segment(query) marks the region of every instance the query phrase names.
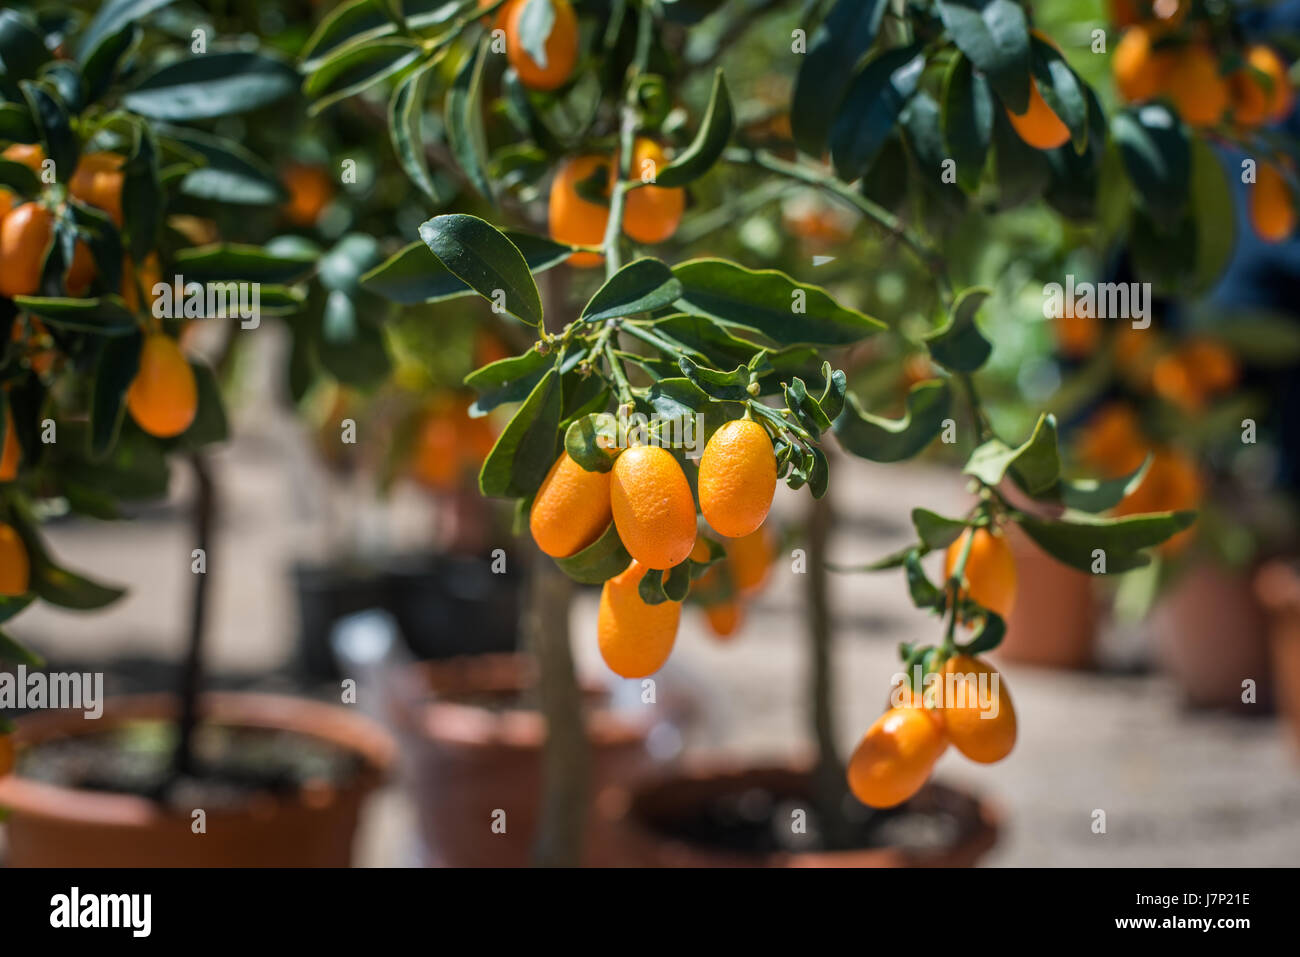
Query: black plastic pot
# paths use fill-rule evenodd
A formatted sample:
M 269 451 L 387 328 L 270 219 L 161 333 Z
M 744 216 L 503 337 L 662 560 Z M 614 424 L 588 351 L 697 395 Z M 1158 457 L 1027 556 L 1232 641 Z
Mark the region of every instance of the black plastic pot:
M 444 554 L 395 558 L 378 567 L 361 565 L 295 566 L 294 574 L 299 610 L 299 665 L 308 677 L 332 680 L 339 677 L 328 641 L 334 625 L 340 618 L 369 609 L 383 609 L 392 614 L 411 653 L 418 660 L 433 660 L 470 654 L 514 651 L 518 649 L 521 577 L 509 559 L 506 573 L 493 573 L 491 559 Z

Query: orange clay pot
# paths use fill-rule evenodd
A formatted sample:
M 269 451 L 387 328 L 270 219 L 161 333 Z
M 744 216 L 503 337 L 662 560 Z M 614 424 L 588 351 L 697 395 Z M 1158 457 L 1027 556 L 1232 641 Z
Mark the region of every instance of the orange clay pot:
M 203 696 L 204 718 L 239 727 L 283 730 L 322 740 L 363 758 L 363 771 L 345 787 L 323 794 L 302 794 L 292 799 L 270 796 L 246 810 L 208 812 L 206 835 L 192 834 L 190 813 L 170 810 L 142 797 L 68 788 L 12 776 L 0 779 L 0 807 L 8 808 L 6 864 L 18 867 L 346 867 L 351 863 L 353 839 L 362 802 L 383 780 L 397 756 L 393 740 L 378 725 L 341 707 L 277 695 L 222 693 Z M 59 737 L 102 731 L 131 720 L 176 718 L 178 701 L 167 694 L 108 699 L 102 719 L 88 722 L 79 711 L 52 711 L 27 715 L 16 722 L 18 748 Z
M 993 655 L 999 660 L 1066 669 L 1080 669 L 1092 666 L 1098 625 L 1098 612 L 1092 576 L 1059 562 L 1043 551 L 1015 523 L 1007 523 L 1004 530 L 1015 560 L 1018 584 L 1014 606 L 1007 622 L 1007 633 Z
M 1163 667 L 1178 683 L 1188 704 L 1196 707 L 1223 708 L 1250 714 L 1266 712 L 1272 707 L 1273 691 L 1266 617 L 1252 589 L 1252 577 L 1248 571 L 1234 571 L 1211 561 L 1202 561 L 1185 570 L 1158 602 L 1149 619 L 1150 632 L 1157 655 Z M 1256 703 L 1247 704 L 1242 701 L 1244 679 L 1255 680 Z
M 1274 561 L 1261 567 L 1254 578 L 1255 592 L 1266 614 L 1271 662 L 1278 708 L 1289 728 L 1295 747 L 1300 751 L 1300 573 L 1292 562 Z
M 673 825 L 720 798 L 742 795 L 757 788 L 793 805 L 810 800 L 812 781 L 808 768 L 794 764 L 749 767 L 722 763 L 700 763 L 636 787 L 630 794 L 624 826 L 632 864 L 654 867 L 748 867 L 777 868 L 829 867 L 970 867 L 978 863 L 997 842 L 998 816 L 991 806 L 961 791 L 932 782 L 897 810 L 876 813 L 928 813 L 957 819 L 957 836 L 943 846 L 924 851 L 887 846 L 841 851 L 796 852 L 749 852 L 704 845 L 672 836 Z
M 433 698 L 403 709 L 398 720 L 419 738 L 418 749 L 411 756 L 420 830 L 433 864 L 456 867 L 529 867 L 537 830 L 542 786 L 542 751 L 546 733 L 544 716 L 526 703 L 535 700 L 536 675 L 529 658 L 522 655 L 479 655 L 414 665 L 424 687 L 433 692 Z M 613 820 L 607 809 L 611 788 L 646 770 L 650 762 L 644 743 L 650 725 L 636 723 L 603 707 L 601 691 L 588 687 L 586 721 L 590 752 L 590 791 L 583 863 L 589 866 L 610 866 L 625 862 Z M 505 812 L 505 833 L 495 833 L 491 827 L 497 810 Z

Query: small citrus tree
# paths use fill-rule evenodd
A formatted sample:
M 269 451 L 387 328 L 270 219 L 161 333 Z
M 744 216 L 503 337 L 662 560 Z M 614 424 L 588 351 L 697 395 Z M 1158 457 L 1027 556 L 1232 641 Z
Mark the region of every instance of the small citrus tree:
M 934 674 L 973 684 L 990 676 L 979 655 L 997 646 L 1015 575 L 999 528 L 1012 521 L 1057 559 L 1094 573 L 1116 574 L 1147 562 L 1145 551 L 1191 524 L 1189 512 L 1103 518 L 1141 480 L 1143 465 L 1105 482 L 1062 475 L 1055 419 L 1044 414 L 1023 441 L 997 436 L 973 380 L 993 351 L 975 319 L 989 291 L 956 285 L 936 243 L 885 206 L 897 204 L 877 165 L 901 146 L 910 190 L 932 225 L 950 201 L 987 193 L 1008 208 L 1041 197 L 1090 216 L 1110 142 L 1098 97 L 1012 0 L 911 5 L 839 0 L 808 43 L 802 29 L 792 35 L 801 59 L 789 113 L 794 141 L 758 142 L 741 128 L 721 69 L 691 124 L 673 109 L 691 70 L 681 54 L 687 29 L 709 12 L 686 2 L 529 0 L 403 6 L 400 14 L 355 0 L 331 13 L 308 43 L 306 90 L 329 102 L 394 78 L 389 114 L 395 154 L 433 209 L 449 201 L 431 188 L 430 155 L 453 159 L 478 199 L 424 223 L 419 238 L 362 279 L 362 286 L 408 306 L 476 293 L 535 334 L 532 349 L 481 367 L 465 380 L 480 393 L 474 414 L 515 407 L 479 476 L 483 494 L 516 501 L 519 524 L 569 579 L 602 586 L 597 631 L 605 663 L 624 678 L 652 675 L 671 653 L 683 601 L 693 594 L 715 604 L 730 597 L 728 575 L 710 576 L 728 541 L 762 526 L 778 480 L 822 500 L 832 483 L 827 436 L 850 453 L 883 463 L 910 459 L 937 439 L 965 445 L 975 504 L 959 518 L 915 509 L 916 543 L 872 567 L 902 569 L 913 602 L 947 621 L 934 642 L 900 649 L 910 688 L 867 733 L 849 765 L 847 781 L 861 801 L 887 807 L 914 794 L 949 741 L 974 761 L 997 761 L 1015 743 L 1015 716 L 1008 696 L 996 720 L 919 694 Z M 671 262 L 640 249 L 672 240 L 686 205 L 686 189 L 709 178 L 745 177 L 745 188 L 778 180 L 817 189 L 873 222 L 932 280 L 924 347 L 942 373 L 912 387 L 901 419 L 864 410 L 832 356 L 884 331 L 882 322 L 785 273 L 712 257 Z M 582 805 L 581 723 L 559 588 L 545 561 L 535 569 L 534 623 L 552 742 L 545 862 L 575 862 Z M 809 588 L 818 702 L 812 710 L 823 766 L 844 786 L 829 715 L 829 623 L 824 594 L 824 510 Z M 537 182 L 551 170 L 546 236 L 536 233 Z M 440 103 L 444 140 L 428 140 L 421 105 Z M 921 559 L 939 549 L 948 555 L 942 583 L 928 579 Z M 696 420 L 706 440 L 698 466 L 685 453 Z M 720 31 L 732 41 L 749 25 L 736 20 Z M 675 154 L 660 145 L 676 134 Z M 602 267 L 600 283 L 583 270 Z
M 174 763 L 179 774 L 190 770 L 190 743 L 202 680 L 201 646 L 214 496 L 202 449 L 226 437 L 226 418 L 216 374 L 208 364 L 187 359 L 183 341 L 192 319 L 225 321 L 227 349 L 237 327 L 299 310 L 306 296 L 299 284 L 316 268 L 317 252 L 298 248 L 275 253 L 258 247 L 209 240 L 208 218 L 228 206 L 274 210 L 287 197 L 269 166 L 235 141 L 211 131 L 212 121 L 262 110 L 296 90 L 297 71 L 281 57 L 239 43 L 217 43 L 201 20 L 182 44 L 168 31 L 146 29 L 139 19 L 167 3 L 109 0 L 88 16 L 74 7 L 0 11 L 0 340 L 6 344 L 0 364 L 3 447 L 0 480 L 0 618 L 6 622 L 36 600 L 79 611 L 103 608 L 124 593 L 64 568 L 50 552 L 39 529 L 41 517 L 69 512 L 104 520 L 120 518 L 120 503 L 164 496 L 174 455 L 188 456 L 198 476 L 192 568 L 196 576 L 182 693 L 181 733 Z M 0 658 L 38 664 L 38 658 L 0 634 Z M 237 285 L 258 283 L 260 303 L 251 313 Z M 8 769 L 9 739 L 1 738 L 0 772 Z

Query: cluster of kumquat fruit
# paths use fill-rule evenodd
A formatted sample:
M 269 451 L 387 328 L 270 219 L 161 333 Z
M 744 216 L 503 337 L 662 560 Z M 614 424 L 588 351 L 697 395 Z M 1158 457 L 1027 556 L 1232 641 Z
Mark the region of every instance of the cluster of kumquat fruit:
M 1017 721 L 1012 699 L 999 672 L 982 659 L 950 643 L 924 654 L 925 677 L 918 687 L 913 674 L 906 673 L 891 699 L 893 705 L 870 726 L 854 751 L 848 766 L 848 783 L 856 798 L 876 808 L 892 807 L 912 797 L 927 781 L 934 765 L 950 744 L 966 757 L 980 763 L 994 763 L 1006 757 L 1016 745 Z M 976 605 L 1006 618 L 1014 604 L 1017 586 L 1016 563 L 1004 536 L 994 528 L 968 528 L 945 552 L 944 578 L 960 582 L 953 615 L 959 615 L 957 608 Z M 923 659 L 907 654 L 909 663 Z
M 1295 102 L 1287 65 L 1276 49 L 1264 44 L 1242 45 L 1212 30 L 1210 21 L 1191 14 L 1191 0 L 1157 0 L 1151 3 L 1121 0 L 1112 4 L 1112 19 L 1124 31 L 1114 51 L 1112 67 L 1117 89 L 1124 99 L 1135 104 L 1163 98 L 1190 128 L 1217 128 L 1236 139 L 1246 138 L 1261 127 L 1281 121 L 1290 113 Z M 1250 194 L 1250 218 L 1257 236 L 1268 242 L 1282 242 L 1295 231 L 1296 213 L 1292 171 L 1286 157 L 1279 153 L 1260 162 Z
M 1197 508 L 1205 495 L 1205 482 L 1195 460 L 1186 452 L 1172 445 L 1152 442 L 1144 432 L 1137 411 L 1128 403 L 1117 401 L 1102 406 L 1085 423 L 1076 442 L 1076 450 L 1081 461 L 1104 477 L 1112 478 L 1133 473 L 1150 455 L 1150 462 L 1144 477 L 1115 508 L 1115 514 L 1121 516 Z M 1191 529 L 1175 535 L 1157 547 L 1163 555 L 1172 556 L 1186 548 L 1194 536 Z
M 608 196 L 618 176 L 619 158 L 595 154 L 585 154 L 566 160 L 558 169 L 549 194 L 549 233 L 554 241 L 579 246 L 598 246 L 603 242 L 610 215 Z M 676 232 L 686 206 L 685 188 L 644 185 L 628 193 L 622 221 L 623 234 L 646 246 L 664 242 Z M 646 137 L 637 137 L 633 148 L 632 171 L 634 180 L 652 183 L 656 170 L 667 164 L 667 157 L 658 143 Z M 568 261 L 575 266 L 596 267 L 604 261 L 598 252 L 579 251 L 570 255 Z
M 184 433 L 196 416 L 198 400 L 195 375 L 176 340 L 164 332 L 150 315 L 150 330 L 143 340 L 137 372 L 127 392 L 127 408 L 139 427 L 155 437 L 168 438 Z M 0 294 L 9 297 L 35 294 L 40 291 L 43 265 L 54 238 L 54 212 L 44 200 L 32 200 L 12 207 L 12 198 L 5 193 L 0 199 Z M 115 225 L 122 226 L 123 156 L 108 152 L 83 154 L 67 184 L 68 195 L 107 214 Z M 128 256 L 124 258 L 120 294 L 129 307 L 138 310 L 143 301 L 151 303 L 153 287 L 161 277 L 156 256 L 151 255 L 138 271 Z M 87 243 L 78 239 L 73 257 L 62 279 L 67 295 L 80 298 L 90 292 L 97 274 L 94 261 Z M 40 176 L 47 161 L 40 145 L 15 143 L 0 152 L 1 157 L 26 165 Z M 42 327 L 38 316 L 29 317 L 32 336 L 27 342 L 38 345 Z M 42 356 L 43 367 L 48 371 L 53 357 Z
M 609 471 L 587 471 L 565 452 L 556 459 L 532 502 L 528 525 L 540 550 L 556 559 L 570 557 L 595 542 L 612 522 L 631 561 L 624 571 L 604 583 L 600 599 L 597 630 L 600 653 L 611 670 L 626 678 L 645 677 L 662 667 L 674 645 L 681 614 L 681 600 L 646 601 L 641 585 L 648 572 L 670 575 L 680 567 L 695 579 L 711 571 L 718 552 L 706 540 L 715 536 L 729 541 L 727 573 L 732 586 L 742 593 L 761 584 L 770 558 L 761 530 L 772 504 L 777 480 L 777 460 L 772 440 L 764 426 L 748 419 L 737 419 L 720 426 L 707 441 L 697 473 L 698 502 L 707 530 L 700 534 L 695 495 L 681 463 L 671 450 L 653 445 L 634 445 L 616 452 Z M 728 633 L 734 629 L 737 611 L 714 607 L 715 630 Z

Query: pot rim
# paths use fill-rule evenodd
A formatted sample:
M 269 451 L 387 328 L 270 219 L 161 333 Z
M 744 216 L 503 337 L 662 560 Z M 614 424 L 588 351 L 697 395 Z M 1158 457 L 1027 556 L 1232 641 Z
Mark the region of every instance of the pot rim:
M 833 851 L 788 851 L 754 852 L 719 848 L 669 836 L 653 827 L 645 818 L 643 804 L 653 794 L 679 791 L 682 785 L 732 781 L 739 782 L 810 777 L 813 767 L 812 761 L 793 759 L 735 759 L 720 757 L 688 759 L 680 765 L 634 782 L 626 795 L 625 821 L 630 830 L 641 840 L 662 843 L 676 843 L 693 851 L 730 859 L 743 866 L 812 867 L 906 867 L 944 865 L 945 859 L 958 856 L 982 855 L 994 846 L 1001 830 L 1002 814 L 995 803 L 977 793 L 932 779 L 924 789 L 962 796 L 971 801 L 974 807 L 971 830 L 943 849 L 931 852 L 913 852 L 894 846 Z
M 385 783 L 397 758 L 397 743 L 372 719 L 331 704 L 293 696 L 255 692 L 210 692 L 200 696 L 203 719 L 213 719 L 240 727 L 288 731 L 327 742 L 361 757 L 364 763 L 355 778 L 335 788 L 339 791 L 360 790 L 363 794 Z M 0 806 L 29 819 L 70 820 L 96 826 L 148 828 L 179 815 L 143 796 L 90 790 L 34 781 L 14 773 L 0 779 Z M 103 717 L 93 722 L 72 711 L 49 711 L 24 715 L 15 721 L 15 740 L 19 745 L 40 743 L 57 736 L 99 732 L 133 720 L 176 717 L 180 699 L 171 693 L 114 696 L 106 699 Z M 272 813 L 303 801 L 277 795 L 265 805 Z M 210 812 L 208 817 L 245 816 L 247 809 Z
M 449 745 L 478 748 L 499 748 L 532 751 L 542 748 L 546 738 L 546 720 L 538 709 L 514 707 L 491 709 L 477 704 L 435 699 L 418 701 L 403 714 L 404 722 L 426 736 Z M 515 692 L 536 684 L 535 663 L 524 653 L 492 653 L 416 663 L 412 667 L 427 689 L 434 689 L 439 682 L 455 686 L 452 693 Z M 641 745 L 654 721 L 648 718 L 641 721 L 613 709 L 599 705 L 585 708 L 585 721 L 588 740 L 595 746 L 612 748 Z M 586 696 L 604 696 L 608 690 L 597 681 L 579 680 Z

